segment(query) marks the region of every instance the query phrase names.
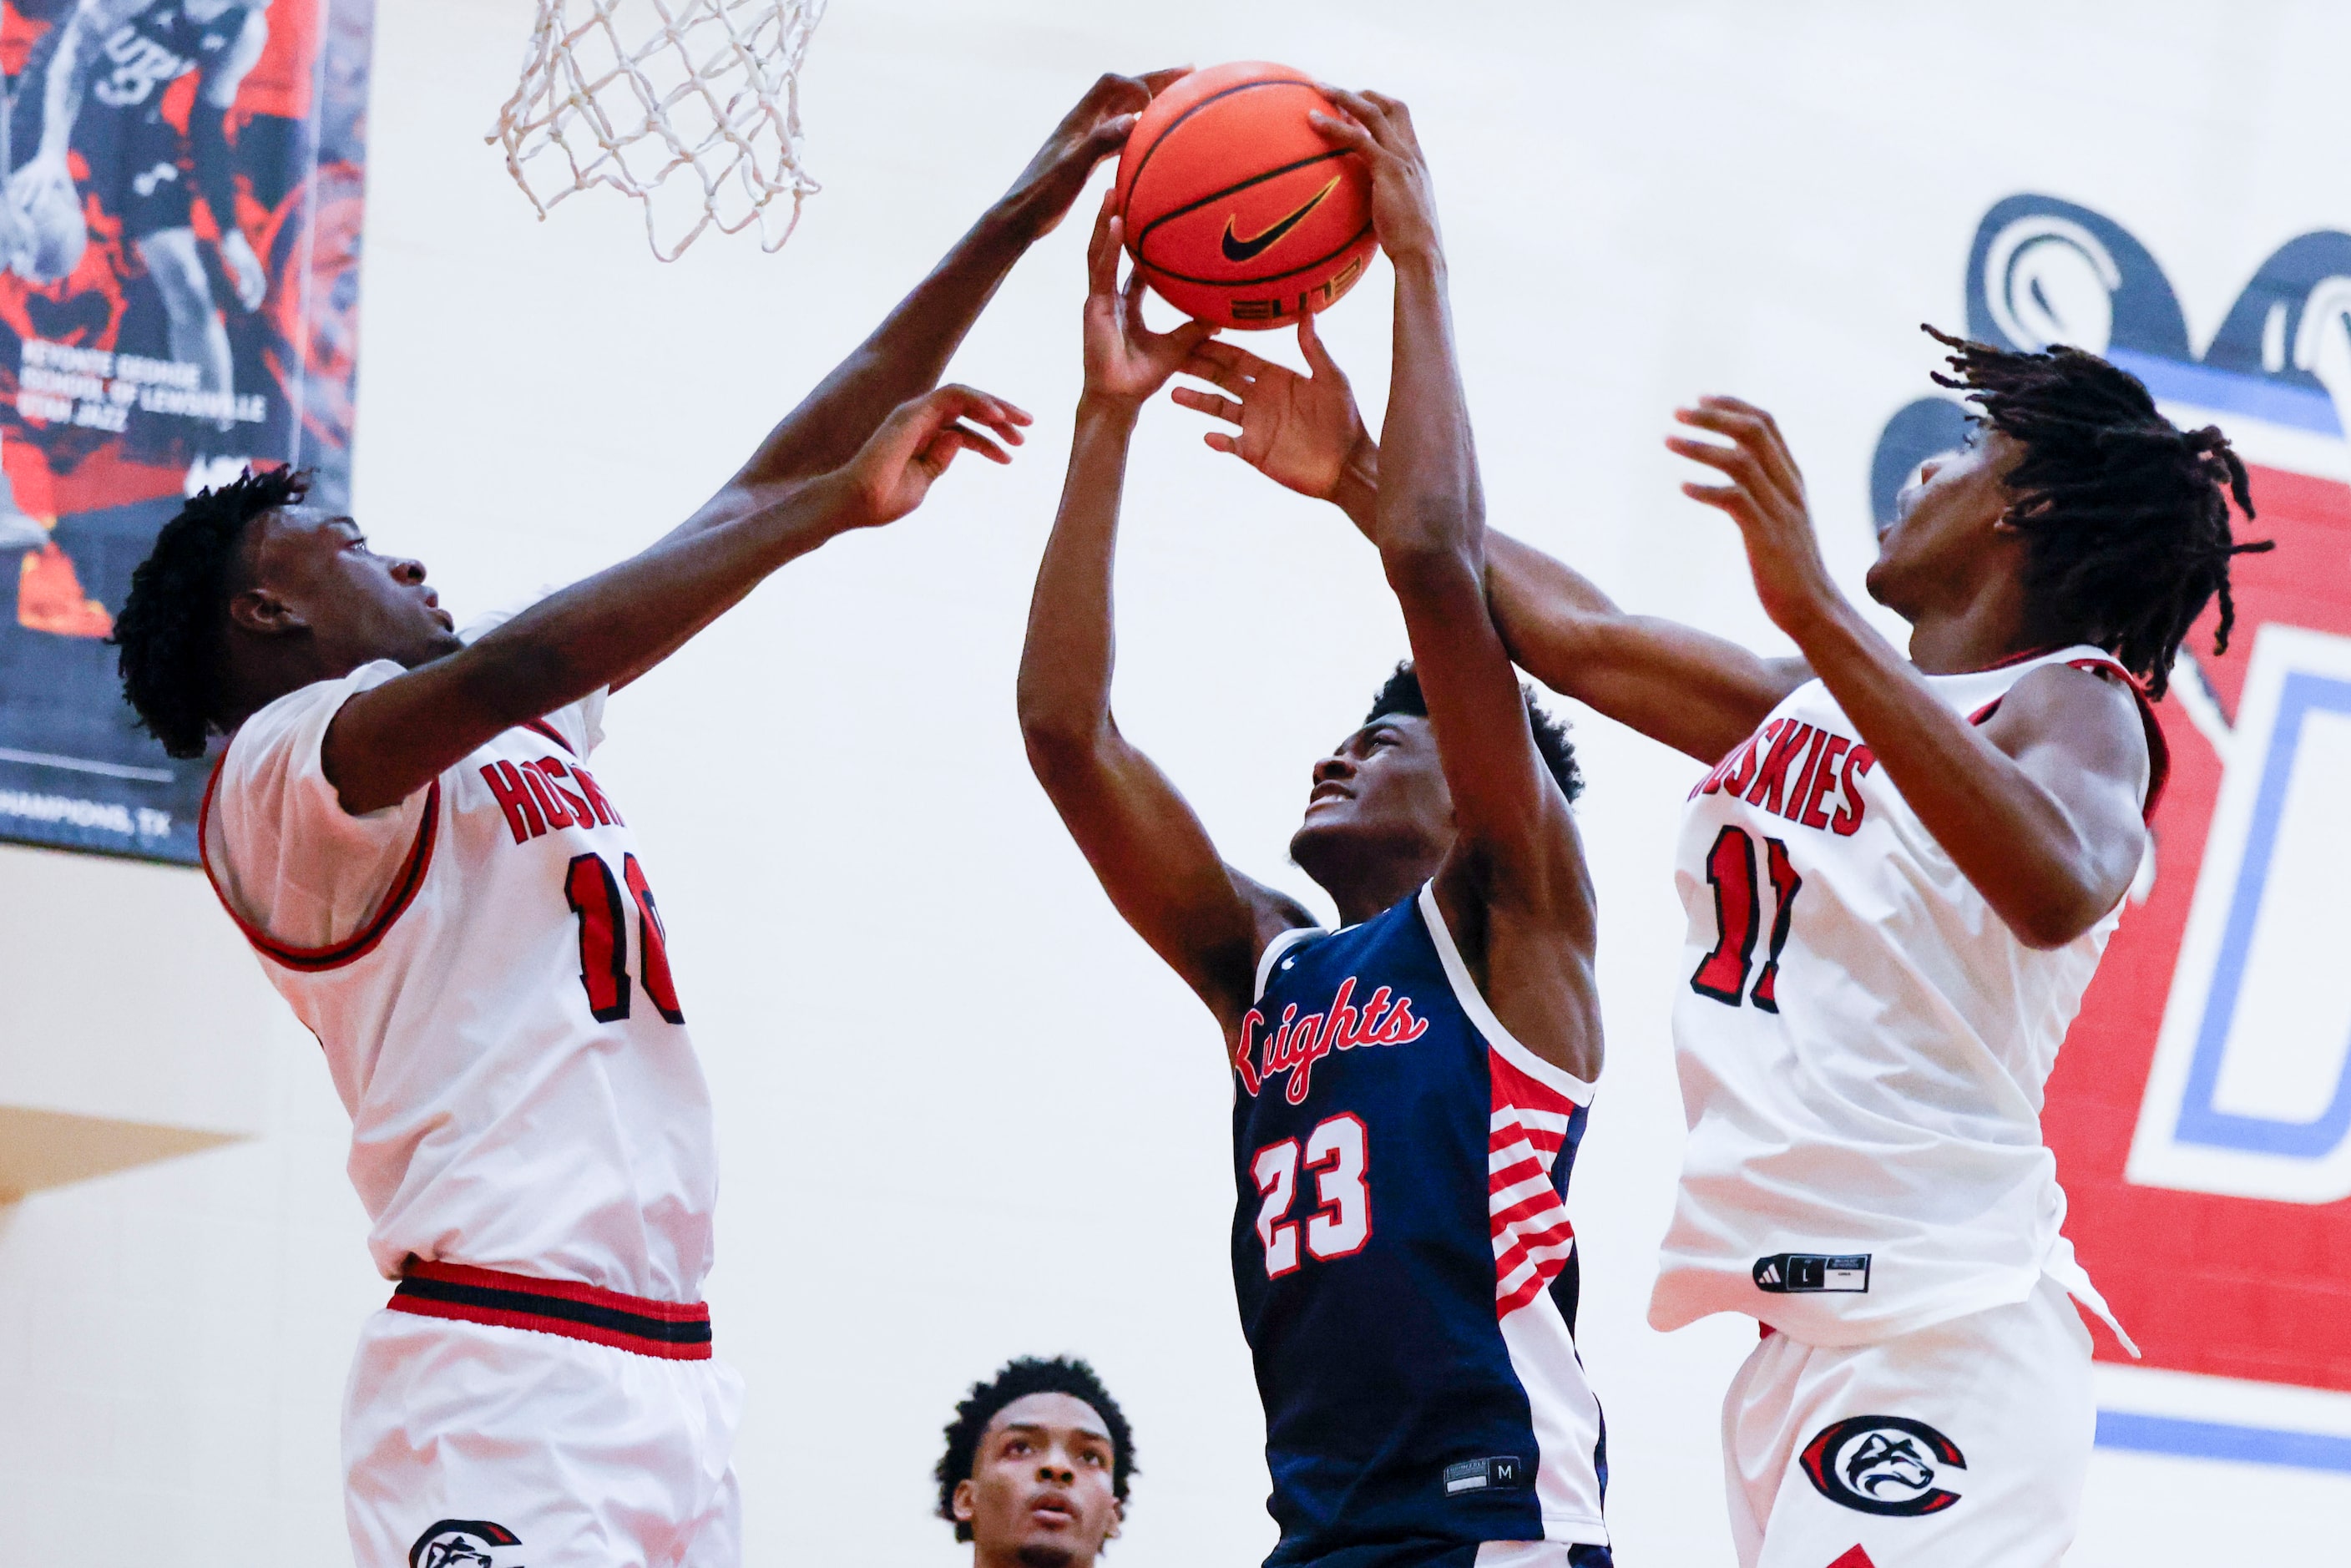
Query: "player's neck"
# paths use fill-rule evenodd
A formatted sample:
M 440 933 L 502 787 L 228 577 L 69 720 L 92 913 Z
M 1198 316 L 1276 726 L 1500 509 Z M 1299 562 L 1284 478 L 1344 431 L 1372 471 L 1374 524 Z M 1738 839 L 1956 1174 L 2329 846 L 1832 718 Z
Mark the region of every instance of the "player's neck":
M 1316 864 L 1301 859 L 1301 866 L 1333 900 L 1343 925 L 1355 925 L 1369 920 L 1412 895 L 1435 874 L 1443 859 L 1439 854 L 1353 853 L 1337 864 Z
M 2032 614 L 2020 580 L 2000 577 L 1974 586 L 1970 592 L 1923 608 L 1912 618 L 1908 651 L 1913 665 L 1926 674 L 1957 674 L 1987 669 L 2011 658 L 2080 641 L 2079 636 L 2048 624 L 2045 617 Z
M 280 697 L 319 681 L 339 679 L 358 666 L 353 663 L 333 667 L 339 661 L 321 657 L 315 640 L 309 637 L 256 639 L 231 631 L 231 647 L 222 679 L 220 721 L 225 731 L 232 731 L 247 717 Z
M 1024 1560 L 1019 1548 L 1006 1548 L 992 1550 L 987 1545 L 975 1542 L 972 1568 L 1034 1568 L 1043 1558 L 1043 1553 L 1032 1552 L 1031 1557 Z M 1074 1552 L 1057 1564 L 1054 1568 L 1095 1568 L 1097 1554 Z

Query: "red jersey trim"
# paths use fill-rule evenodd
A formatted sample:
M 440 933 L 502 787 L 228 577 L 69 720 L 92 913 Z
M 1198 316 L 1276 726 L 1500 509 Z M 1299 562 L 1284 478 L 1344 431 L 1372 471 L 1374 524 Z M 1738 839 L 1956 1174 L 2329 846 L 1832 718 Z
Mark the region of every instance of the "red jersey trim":
M 2132 695 L 2141 720 L 2149 752 L 2150 777 L 2143 808 L 2143 819 L 2150 821 L 2168 785 L 2170 768 L 2169 747 L 2143 684 L 2116 660 L 2105 657 L 2068 660 L 2065 666 L 2087 672 L 2108 671 L 2120 677 Z M 1969 716 L 1970 725 L 1981 725 L 1998 712 L 2005 696 L 1991 701 Z M 2019 661 L 2012 658 L 2002 663 L 2012 664 Z M 2034 654 L 2019 657 L 2040 657 Z
M 659 1359 L 707 1360 L 713 1354 L 709 1309 L 703 1303 L 674 1303 L 631 1296 L 577 1282 L 538 1279 L 465 1265 L 410 1260 L 388 1309 L 418 1315 L 521 1329 L 601 1344 Z
M 1957 674 L 1969 674 L 1987 673 L 2012 666 L 2043 657 L 2073 644 L 2052 644 L 2011 654 L 1972 670 L 1939 673 Z
M 554 742 L 569 755 L 576 755 L 572 747 L 556 728 L 540 718 L 527 721 L 519 727 L 528 729 Z
M 231 901 L 211 862 L 208 851 L 209 814 L 225 761 L 225 751 L 208 781 L 199 814 L 199 858 L 216 897 L 246 938 L 263 956 L 285 967 L 303 972 L 323 971 L 353 963 L 373 950 L 413 902 L 428 872 L 437 841 L 441 792 L 437 778 L 427 788 L 423 818 L 410 852 L 378 908 L 353 936 L 340 942 L 309 949 L 281 942 L 245 916 Z

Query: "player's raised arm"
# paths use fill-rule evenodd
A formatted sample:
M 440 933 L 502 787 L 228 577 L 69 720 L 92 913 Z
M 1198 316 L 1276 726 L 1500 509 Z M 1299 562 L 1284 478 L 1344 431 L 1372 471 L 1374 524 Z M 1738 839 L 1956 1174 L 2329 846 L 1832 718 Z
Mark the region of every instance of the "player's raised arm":
M 1502 1020 L 1580 1077 L 1597 1074 L 1600 1030 L 1588 967 L 1596 929 L 1594 900 L 1568 802 L 1539 752 L 1517 675 L 1488 604 L 1482 490 L 1452 331 L 1446 271 L 1426 167 L 1405 105 L 1378 94 L 1334 93 L 1353 123 L 1315 116 L 1325 133 L 1354 148 L 1373 168 L 1374 224 L 1395 270 L 1395 351 L 1382 484 L 1371 531 L 1404 615 L 1452 808 L 1458 835 L 1437 880 L 1437 895 L 1458 939 Z M 1558 966 L 1582 967 L 1563 986 Z
M 73 130 L 90 80 L 102 56 L 104 40 L 143 8 L 149 0 L 78 0 L 70 15 L 58 24 L 58 41 L 38 84 L 26 84 L 38 92 L 43 110 L 37 146 L 11 149 L 15 163 L 8 174 L 10 196 L 19 207 L 33 210 L 40 205 L 36 193 L 43 184 L 72 185 L 68 158 Z
M 247 0 L 245 20 L 228 51 L 203 68 L 198 104 L 191 110 L 189 128 L 195 182 L 213 214 L 216 228 L 218 252 L 241 305 L 247 312 L 260 308 L 268 287 L 266 270 L 239 225 L 236 217 L 234 152 L 227 136 L 227 122 L 244 78 L 260 59 L 269 40 L 266 0 Z
M 1800 660 L 1767 660 L 1721 637 L 1661 618 L 1627 614 L 1579 572 L 1530 545 L 1489 528 L 1485 533 L 1488 589 L 1494 614 L 1513 660 L 1544 684 L 1667 745 L 1711 764 L 1749 736 L 1773 706 L 1810 674 Z M 1381 445 L 1365 428 L 1343 371 L 1321 343 L 1310 314 L 1300 320 L 1299 341 L 1312 373 L 1306 377 L 1226 341 L 1205 341 L 1184 371 L 1217 384 L 1223 395 L 1178 387 L 1174 401 L 1238 427 L 1236 434 L 1214 430 L 1205 438 L 1212 447 L 1238 456 L 1285 486 L 1339 507 L 1371 538 L 1383 471 Z
M 849 461 L 893 409 L 935 387 L 953 354 L 1009 271 L 1033 243 L 1058 225 L 1100 162 L 1121 149 L 1140 110 L 1188 68 L 1173 68 L 1135 78 L 1102 75 L 1060 123 L 1010 187 L 867 338 L 774 428 L 735 476 L 674 531 L 681 536 L 720 524 L 762 504 L 775 490 Z M 675 627 L 674 639 L 647 658 L 648 667 L 684 644 L 734 602 L 713 605 L 702 621 Z M 617 690 L 641 671 L 628 672 L 613 683 Z
M 400 801 L 493 736 L 609 685 L 674 642 L 676 627 L 704 621 L 784 564 L 843 531 L 887 523 L 914 510 L 960 451 L 971 450 L 1001 464 L 1010 459 L 988 434 L 1017 444 L 1029 416 L 1010 404 L 968 388 L 949 385 L 899 408 L 844 467 L 795 486 L 774 486 L 761 505 L 719 526 L 664 539 L 639 555 L 548 598 L 462 649 L 352 696 L 340 711 L 324 738 L 323 765 L 347 810 L 360 814 Z M 299 657 L 302 612 L 298 600 L 256 590 L 235 595 L 229 605 L 233 639 L 266 643 L 293 636 L 287 653 Z M 421 595 L 423 572 L 394 575 Z M 364 550 L 364 539 L 350 528 L 348 548 Z
M 1122 915 L 1207 1004 L 1230 1035 L 1251 1000 L 1257 956 L 1274 934 L 1311 920 L 1297 904 L 1227 866 L 1187 802 L 1155 765 L 1120 733 L 1110 702 L 1113 656 L 1113 566 L 1119 505 L 1128 446 L 1141 403 L 1167 379 L 1206 333 L 1196 322 L 1164 336 L 1148 331 L 1141 319 L 1138 280 L 1118 289 L 1119 223 L 1106 201 L 1092 235 L 1084 330 L 1086 374 L 1063 497 L 1037 579 L 1019 677 L 1019 714 L 1028 753 L 1040 781 Z
M 1100 162 L 1121 150 L 1137 117 L 1157 93 L 1186 73 L 1189 68 L 1172 68 L 1136 77 L 1103 74 L 1071 109 L 1007 191 L 876 329 L 784 419 L 753 455 L 737 482 L 762 483 L 820 472 L 848 461 L 893 408 L 936 385 L 950 358 L 1008 272 L 1029 247 L 1061 223 Z
M 1820 554 L 1800 472 L 1771 414 L 1734 398 L 1707 397 L 1676 414 L 1691 430 L 1726 437 L 1729 445 L 1684 434 L 1667 438 L 1667 447 L 1716 471 L 1722 484 L 1685 483 L 1685 494 L 1724 511 L 1741 529 L 1757 590 L 1767 612 L 1797 643 L 1920 821 L 2020 940 L 2032 948 L 2060 946 L 2085 932 L 2119 902 L 2140 864 L 2146 841 L 2141 812 L 2150 783 L 2150 751 L 2135 699 L 2126 689 L 2064 665 L 2034 672 L 2021 681 L 1989 724 L 1956 713 L 1929 690 L 1916 665 L 1871 627 L 1832 581 Z
M 37 161 L 63 170 L 81 104 L 102 53 L 104 39 L 143 9 L 150 0 L 77 0 L 69 16 L 58 26 L 62 28 L 57 47 L 48 59 L 47 71 L 38 84 L 44 111 L 37 146 L 19 152 L 19 168 Z

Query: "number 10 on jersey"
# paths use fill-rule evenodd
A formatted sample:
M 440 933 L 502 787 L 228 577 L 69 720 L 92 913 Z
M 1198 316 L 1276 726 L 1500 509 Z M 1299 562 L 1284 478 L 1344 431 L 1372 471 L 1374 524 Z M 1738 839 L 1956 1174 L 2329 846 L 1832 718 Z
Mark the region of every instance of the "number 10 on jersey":
M 1317 1124 L 1303 1142 L 1303 1170 L 1314 1178 L 1318 1207 L 1304 1219 L 1304 1251 L 1320 1261 L 1352 1256 L 1366 1245 L 1372 1231 L 1367 1179 L 1367 1134 L 1362 1120 L 1343 1112 Z M 1293 1138 L 1270 1145 L 1257 1151 L 1250 1168 L 1261 1202 L 1256 1223 L 1269 1279 L 1280 1278 L 1301 1267 L 1301 1226 L 1287 1218 L 1295 1203 L 1301 1160 L 1301 1142 Z
M 591 852 L 576 855 L 566 867 L 565 897 L 578 922 L 581 980 L 593 1019 L 603 1023 L 629 1019 L 632 1009 L 623 883 L 637 915 L 641 978 L 644 992 L 665 1022 L 684 1023 L 666 955 L 665 935 L 652 891 L 633 853 L 624 855 L 621 879 L 601 855 Z

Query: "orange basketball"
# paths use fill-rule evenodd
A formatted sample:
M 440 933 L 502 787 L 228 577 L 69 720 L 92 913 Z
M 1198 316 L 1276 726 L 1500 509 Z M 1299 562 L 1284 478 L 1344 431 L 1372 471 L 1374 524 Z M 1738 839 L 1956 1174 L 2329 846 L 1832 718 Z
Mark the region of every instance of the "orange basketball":
M 1128 247 L 1148 284 L 1173 306 L 1198 319 L 1245 329 L 1292 325 L 1302 313 L 1322 310 L 1359 281 L 1377 247 L 1372 226 L 1370 174 L 1360 156 L 1334 146 L 1308 123 L 1310 111 L 1338 112 L 1305 76 L 1288 68 L 1259 62 L 1238 62 L 1196 71 L 1160 95 L 1139 118 L 1121 158 L 1115 187 Z

